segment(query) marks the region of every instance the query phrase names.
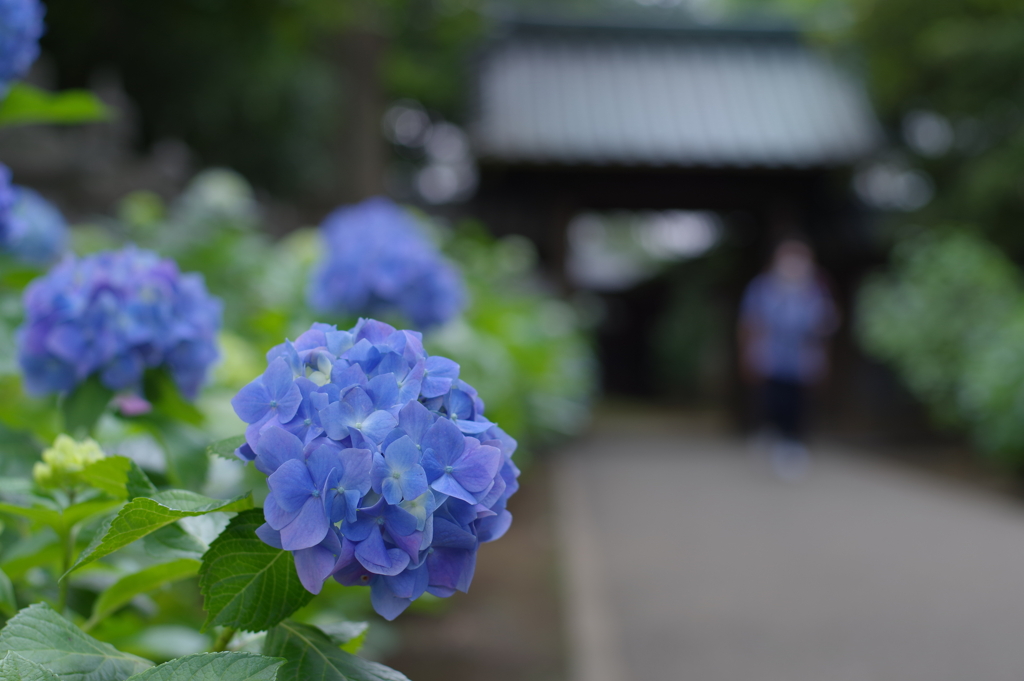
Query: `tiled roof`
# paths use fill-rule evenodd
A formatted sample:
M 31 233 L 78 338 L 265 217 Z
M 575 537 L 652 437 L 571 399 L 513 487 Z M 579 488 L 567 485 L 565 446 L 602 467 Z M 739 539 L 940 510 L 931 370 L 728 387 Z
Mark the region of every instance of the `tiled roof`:
M 879 126 L 860 83 L 791 34 L 697 30 L 569 30 L 518 31 L 494 42 L 479 62 L 474 119 L 471 129 L 479 158 L 507 163 L 805 167 L 848 164 L 870 152 L 880 142 Z

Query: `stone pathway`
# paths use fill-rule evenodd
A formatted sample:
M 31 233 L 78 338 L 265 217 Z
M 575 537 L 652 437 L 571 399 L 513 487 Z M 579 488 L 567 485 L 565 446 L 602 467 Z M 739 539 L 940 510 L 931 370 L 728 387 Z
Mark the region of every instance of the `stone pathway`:
M 835 448 L 818 450 L 809 479 L 793 485 L 777 481 L 740 441 L 661 420 L 603 420 L 596 431 L 558 455 L 554 478 L 572 681 L 1018 681 L 1024 677 L 1024 505 Z

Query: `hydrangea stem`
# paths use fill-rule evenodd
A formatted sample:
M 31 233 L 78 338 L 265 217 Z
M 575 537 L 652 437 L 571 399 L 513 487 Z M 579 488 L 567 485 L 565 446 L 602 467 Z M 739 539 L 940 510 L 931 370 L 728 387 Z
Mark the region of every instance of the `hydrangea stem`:
M 212 649 L 212 652 L 222 652 L 226 650 L 236 632 L 236 629 L 232 627 L 225 627 L 220 633 L 217 638 Z
M 61 578 L 59 582 L 58 612 L 63 614 L 66 610 L 69 590 L 69 580 L 65 577 L 72 564 L 74 549 L 75 535 L 73 528 L 65 526 L 59 534 L 62 548 L 62 567 Z M 75 490 L 71 488 L 68 492 L 68 506 L 73 505 L 75 498 Z

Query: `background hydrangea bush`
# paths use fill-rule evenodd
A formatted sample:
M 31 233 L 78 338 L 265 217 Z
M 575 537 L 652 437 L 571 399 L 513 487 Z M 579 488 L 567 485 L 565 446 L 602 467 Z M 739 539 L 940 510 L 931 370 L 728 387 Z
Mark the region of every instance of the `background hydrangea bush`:
M 30 266 L 41 267 L 51 264 L 64 252 L 68 244 L 68 228 L 63 216 L 57 208 L 32 189 L 11 184 L 11 172 L 0 162 L 0 252 Z
M 141 394 L 143 373 L 147 369 L 165 367 L 184 396 L 194 399 L 218 353 L 214 339 L 221 325 L 221 302 L 208 294 L 201 275 L 180 273 L 175 263 L 150 252 L 129 247 L 120 251 L 105 252 L 78 259 L 71 255 L 45 275 L 31 283 L 25 292 L 25 322 L 18 332 L 18 353 L 29 394 L 69 392 L 94 373 L 105 387 L 113 391 L 130 390 Z
M 856 324 L 862 345 L 878 358 L 892 365 L 914 396 L 928 407 L 937 424 L 967 431 L 981 452 L 1012 468 L 1024 464 L 1024 397 L 1018 359 L 1024 343 L 1024 288 L 1017 267 L 996 246 L 977 236 L 963 230 L 947 230 L 944 234 L 919 235 L 898 243 L 890 271 L 867 280 L 859 295 Z
M 444 323 L 458 314 L 465 305 L 465 294 L 460 275 L 441 255 L 407 211 L 385 198 L 375 197 L 356 205 L 339 208 L 325 218 L 321 227 L 325 255 L 313 272 L 309 288 L 309 302 L 316 311 L 353 315 L 399 314 L 420 330 Z

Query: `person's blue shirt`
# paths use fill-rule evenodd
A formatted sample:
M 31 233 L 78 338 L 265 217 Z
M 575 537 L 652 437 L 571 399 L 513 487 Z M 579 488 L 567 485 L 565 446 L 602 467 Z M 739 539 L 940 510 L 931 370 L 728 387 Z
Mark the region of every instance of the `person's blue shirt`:
M 826 287 L 812 275 L 795 279 L 785 278 L 773 270 L 758 276 L 748 286 L 744 295 L 741 311 L 741 323 L 745 328 L 748 338 L 744 349 L 746 365 L 761 378 L 791 381 L 805 384 L 814 382 L 822 376 L 826 368 L 825 338 L 834 331 L 837 321 L 836 311 Z

